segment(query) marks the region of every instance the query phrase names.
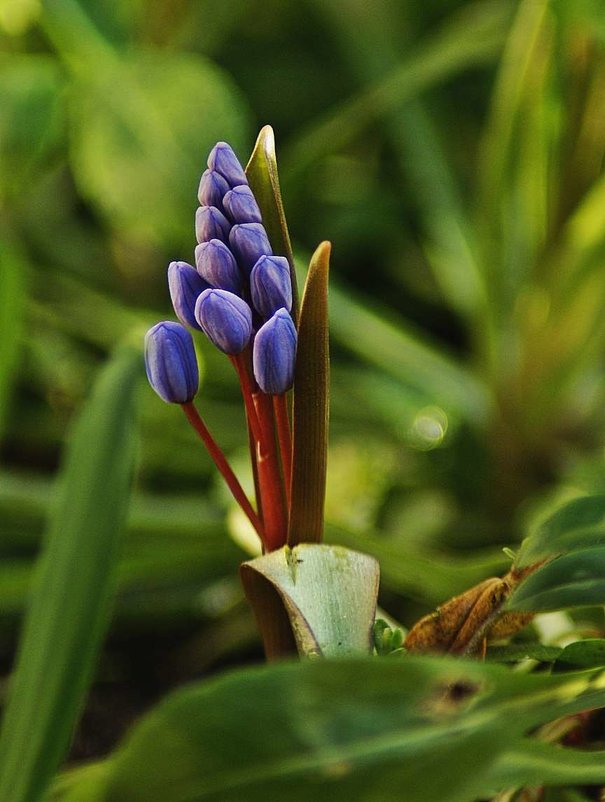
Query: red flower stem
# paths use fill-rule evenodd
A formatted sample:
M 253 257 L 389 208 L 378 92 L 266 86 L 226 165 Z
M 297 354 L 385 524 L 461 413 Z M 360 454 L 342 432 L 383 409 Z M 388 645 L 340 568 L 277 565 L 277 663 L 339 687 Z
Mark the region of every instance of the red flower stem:
M 233 496 L 248 518 L 261 539 L 264 540 L 264 527 L 258 516 L 252 507 L 239 482 L 221 450 L 213 438 L 192 402 L 187 402 L 181 406 L 190 423 L 204 444 L 208 452 L 227 484 Z
M 254 482 L 256 500 L 259 517 L 264 521 L 261 487 L 257 459 L 257 451 L 261 436 L 260 424 L 252 396 L 253 390 L 253 381 L 250 371 L 250 353 L 248 349 L 238 355 L 233 355 L 229 357 L 238 375 L 245 408 L 248 431 L 249 448 Z
M 290 510 L 291 485 L 292 457 L 292 442 L 290 424 L 287 405 L 286 394 L 281 394 L 272 396 L 278 438 L 280 451 L 286 496 L 287 509 Z
M 256 457 L 261 491 L 265 529 L 265 541 L 268 551 L 273 551 L 285 545 L 288 534 L 288 522 L 284 494 L 283 478 L 280 470 L 279 457 L 275 440 L 275 421 L 271 396 L 259 391 L 253 393 L 254 404 L 257 412 L 261 431 L 261 438 L 258 444 Z
M 249 449 L 252 469 L 255 492 L 256 504 L 259 517 L 263 522 L 264 520 L 262 505 L 262 499 L 259 476 L 256 453 L 256 443 L 249 422 L 248 423 L 248 433 Z
M 253 399 L 253 395 L 255 388 L 253 387 L 249 369 L 243 353 L 229 357 L 237 372 L 242 392 L 248 423 L 255 441 L 260 441 L 262 434 L 261 426 L 259 421 L 257 411 Z

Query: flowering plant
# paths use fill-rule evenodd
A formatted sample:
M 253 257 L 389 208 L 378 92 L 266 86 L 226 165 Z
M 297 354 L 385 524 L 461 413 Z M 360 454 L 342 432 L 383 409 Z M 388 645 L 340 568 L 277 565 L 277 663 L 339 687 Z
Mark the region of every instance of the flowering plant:
M 242 579 L 262 632 L 269 658 L 292 652 L 329 654 L 333 651 L 370 651 L 379 570 L 371 557 L 322 546 L 317 560 L 307 550 L 305 560 L 299 555 L 301 544 L 319 544 L 322 538 L 325 488 L 328 411 L 327 282 L 330 245 L 323 242 L 312 259 L 300 309 L 293 260 L 277 178 L 272 129 L 268 127 L 262 130 L 246 172 L 229 144 L 220 141 L 211 152 L 197 192 L 200 204 L 195 217 L 195 266 L 179 260 L 169 263 L 168 283 L 174 311 L 180 322 L 163 321 L 150 328 L 145 339 L 146 370 L 151 386 L 164 401 L 180 405 L 261 541 L 265 557 L 242 566 Z M 231 360 L 239 380 L 245 412 L 256 501 L 255 509 L 193 402 L 198 390 L 198 369 L 191 330 L 200 331 Z M 319 604 L 311 597 L 318 580 L 332 589 L 331 604 Z M 284 567 L 306 564 L 293 585 Z M 345 605 L 353 623 L 343 635 L 342 626 Z M 349 574 L 358 570 L 363 566 L 353 593 Z M 267 196 L 261 175 L 268 179 L 270 192 Z M 262 211 L 254 192 L 265 198 Z M 329 580 L 324 573 L 328 564 L 334 575 Z M 289 621 L 276 633 L 276 621 Z M 350 585 L 343 598 L 343 585 Z

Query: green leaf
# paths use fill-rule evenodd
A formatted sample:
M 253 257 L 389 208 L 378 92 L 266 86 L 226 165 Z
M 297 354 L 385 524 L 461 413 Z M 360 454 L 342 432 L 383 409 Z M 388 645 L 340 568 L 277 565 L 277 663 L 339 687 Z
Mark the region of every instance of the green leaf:
M 40 24 L 71 72 L 72 82 L 69 94 L 71 158 L 75 178 L 82 193 L 102 211 L 113 225 L 152 242 L 186 242 L 192 229 L 197 183 L 204 168 L 208 152 L 218 140 L 228 139 L 237 150 L 247 139 L 248 111 L 245 101 L 227 74 L 211 62 L 198 55 L 131 48 L 121 54 L 101 33 L 80 3 L 73 0 L 48 0 Z
M 251 156 L 246 168 L 246 174 L 260 208 L 264 225 L 275 253 L 286 256 L 290 265 L 290 270 L 293 292 L 293 315 L 296 321 L 298 313 L 298 302 L 297 285 L 293 254 L 282 200 L 278 174 L 274 132 L 268 124 L 261 129 Z
M 330 242 L 320 244 L 311 259 L 302 301 L 298 331 L 298 340 L 294 388 L 293 415 L 293 456 L 288 544 L 292 546 L 302 542 L 320 542 L 323 536 L 328 437 L 329 393 L 328 289 Z
M 57 504 L 50 521 L 46 545 L 41 557 L 0 734 L 0 801 L 5 802 L 32 802 L 39 799 L 65 752 L 90 678 L 98 649 L 106 627 L 114 585 L 117 556 L 126 515 L 134 458 L 133 398 L 136 382 L 141 372 L 141 351 L 128 346 L 119 351 L 102 373 L 73 432 L 61 474 Z
M 448 19 L 438 31 L 419 46 L 382 80 L 307 127 L 284 154 L 283 180 L 288 182 L 305 171 L 327 153 L 334 153 L 355 141 L 363 131 L 376 121 L 431 88 L 474 66 L 495 61 L 504 41 L 510 15 L 510 5 L 506 3 L 474 3 L 466 14 Z
M 491 113 L 482 145 L 479 205 L 479 232 L 483 241 L 481 264 L 486 272 L 486 285 L 492 300 L 492 314 L 506 316 L 533 264 L 533 259 L 545 236 L 548 199 L 545 160 L 552 146 L 548 139 L 544 118 L 546 109 L 552 102 L 545 89 L 548 59 L 552 46 L 548 39 L 547 13 L 548 3 L 544 0 L 524 0 L 519 3 L 516 17 L 506 44 L 493 96 Z
M 359 533 L 328 522 L 326 526 L 326 537 L 328 541 L 366 552 L 377 559 L 381 567 L 381 583 L 388 588 L 433 606 L 463 592 L 487 577 L 497 575 L 506 570 L 507 562 L 500 549 L 470 552 L 464 557 L 456 553 L 419 548 L 397 538 L 389 538 L 378 532 L 366 531 Z
M 0 186 L 2 193 L 28 192 L 27 182 L 35 171 L 48 160 L 50 150 L 57 145 L 64 131 L 64 100 L 62 91 L 64 80 L 57 62 L 47 56 L 35 55 L 19 55 L 12 53 L 0 57 L 0 107 L 2 111 L 0 118 Z
M 605 495 L 576 498 L 568 502 L 540 523 L 523 542 L 516 561 L 516 567 L 526 567 L 546 557 L 592 546 L 605 546 Z
M 457 180 L 431 119 L 418 98 L 391 108 L 384 126 L 402 171 L 406 177 L 405 190 L 419 210 L 427 237 L 425 248 L 426 256 L 445 297 L 455 309 L 467 314 L 476 310 L 482 289 L 477 265 L 474 258 L 470 224 L 463 206 Z M 348 0 L 322 0 L 316 3 L 319 12 L 325 16 L 334 28 L 340 48 L 356 68 L 356 72 L 367 86 L 383 77 L 397 67 L 401 53 L 413 46 L 414 34 L 407 23 L 405 31 L 393 23 L 391 0 L 376 0 L 371 4 L 358 3 L 352 8 Z M 472 6 L 458 12 L 472 25 L 478 10 Z M 461 47 L 467 50 L 466 31 L 460 30 Z
M 513 644 L 502 646 L 489 646 L 487 652 L 486 659 L 491 662 L 513 663 L 529 659 L 541 662 L 551 663 L 557 659 L 563 650 L 559 647 L 549 646 L 544 645 L 538 642 L 532 642 L 524 644 L 513 643 Z
M 544 565 L 520 583 L 509 599 L 506 609 L 522 611 L 551 611 L 591 605 L 601 605 L 605 603 L 605 548 L 601 547 L 575 551 L 557 558 Z
M 553 671 L 566 671 L 605 666 L 605 639 L 589 638 L 571 644 L 562 650 L 555 662 L 553 666 Z
M 486 420 L 489 412 L 490 400 L 488 391 L 475 375 L 449 355 L 446 350 L 426 341 L 425 337 L 404 321 L 395 319 L 384 309 L 371 310 L 338 288 L 332 287 L 330 295 L 330 319 L 332 336 L 349 350 L 404 384 L 406 388 L 411 387 L 426 397 L 426 403 L 442 407 L 447 414 L 453 414 L 477 425 Z
M 603 768 L 605 762 L 605 753 L 601 751 L 589 752 L 575 749 L 563 748 L 557 744 L 545 743 L 525 738 L 519 745 L 508 750 L 502 755 L 493 769 L 494 787 L 505 788 L 527 786 L 550 785 L 579 785 L 602 784 Z
M 45 798 L 44 802 L 102 802 L 104 795 L 104 786 L 111 764 L 108 759 L 97 763 L 88 763 L 69 770 L 56 778 L 49 792 Z
M 268 657 L 278 656 L 280 643 L 275 634 L 277 626 L 284 621 L 284 613 L 300 655 L 333 657 L 370 654 L 379 580 L 378 562 L 366 555 L 337 546 L 302 543 L 292 549 L 286 547 L 245 563 L 241 570 L 242 581 L 265 641 Z M 288 645 L 287 632 L 283 642 Z
M 11 400 L 13 390 L 17 377 L 22 336 L 24 327 L 26 291 L 26 266 L 19 252 L 10 242 L 5 240 L 0 243 L 0 317 L 0 442 L 3 435 Z
M 531 777 L 533 783 L 605 781 L 605 764 L 602 753 L 586 754 L 559 747 L 547 749 L 528 740 L 525 734 L 543 722 L 605 704 L 605 681 L 602 671 L 552 676 L 514 674 L 501 667 L 448 659 L 406 657 L 395 660 L 307 661 L 244 671 L 174 693 L 135 728 L 113 759 L 104 802 L 232 802 L 286 799 L 292 802 L 353 800 L 367 802 L 405 797 L 406 802 L 433 801 L 466 802 L 491 795 L 515 781 L 514 759 L 525 753 L 519 777 Z
M 218 140 L 227 139 L 236 147 L 241 146 L 246 119 L 243 101 L 225 74 L 199 56 L 156 52 L 130 52 L 127 58 L 106 64 L 98 73 L 79 75 L 70 95 L 72 158 L 76 179 L 83 193 L 99 207 L 113 224 L 152 240 L 186 241 L 193 226 L 197 184 L 209 151 Z

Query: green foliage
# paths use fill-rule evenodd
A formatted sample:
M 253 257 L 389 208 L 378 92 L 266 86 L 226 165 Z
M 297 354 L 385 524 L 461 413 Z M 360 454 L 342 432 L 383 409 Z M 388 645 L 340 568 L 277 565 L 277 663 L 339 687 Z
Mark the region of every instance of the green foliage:
M 176 692 L 135 728 L 111 762 L 101 798 L 106 802 L 128 802 L 138 800 L 171 802 L 279 798 L 297 800 L 379 800 L 397 798 L 405 788 L 405 799 L 421 802 L 440 799 L 467 802 L 518 782 L 557 784 L 569 781 L 604 782 L 605 770 L 602 752 L 583 753 L 526 738 L 527 731 L 551 719 L 604 703 L 603 672 L 529 677 L 503 669 L 460 661 L 408 658 L 399 660 L 314 662 L 250 670 Z
M 312 543 L 301 543 L 291 549 L 287 547 L 259 557 L 242 565 L 241 573 L 246 593 L 253 606 L 269 659 L 293 652 L 288 643 L 293 637 L 299 655 L 309 657 L 343 657 L 371 653 L 371 629 L 375 618 L 379 579 L 379 567 L 374 559 L 343 547 Z M 280 632 L 284 644 L 282 648 L 276 631 L 283 616 L 287 616 L 289 638 Z
M 328 440 L 329 396 L 328 289 L 330 245 L 324 241 L 316 250 L 311 260 L 303 294 L 300 311 L 292 420 L 293 437 L 291 514 L 287 542 L 292 546 L 304 542 L 319 542 L 323 539 Z
M 523 544 L 518 561 L 520 566 L 539 565 L 538 569 L 529 575 L 514 592 L 508 604 L 510 609 L 529 611 L 545 611 L 601 604 L 605 601 L 605 496 L 577 498 L 565 505 L 541 524 Z
M 523 786 L 552 785 L 547 802 L 587 800 L 590 783 L 604 785 L 603 759 L 588 725 L 574 735 L 582 750 L 559 745 L 580 711 L 603 705 L 601 675 L 568 672 L 602 665 L 605 490 L 604 270 L 605 6 L 602 0 L 397 2 L 344 0 L 106 3 L 96 0 L 18 0 L 0 5 L 0 654 L 4 671 L 29 597 L 32 602 L 5 716 L 0 752 L 0 789 L 13 802 L 47 786 L 67 746 L 107 624 L 107 594 L 116 583 L 112 652 L 104 657 L 99 699 L 88 707 L 96 734 L 108 688 L 122 700 L 161 677 L 143 707 L 169 686 L 261 654 L 236 576 L 244 538 L 206 458 L 174 410 L 141 390 L 141 467 L 119 557 L 111 494 L 126 486 L 131 431 L 118 394 L 108 390 L 107 406 L 88 420 L 87 445 L 70 477 L 85 495 L 85 466 L 111 459 L 83 538 L 76 505 L 60 541 L 53 487 L 58 454 L 102 364 L 129 331 L 168 312 L 163 265 L 171 258 L 192 260 L 195 190 L 209 148 L 218 139 L 231 141 L 242 160 L 252 151 L 254 129 L 269 122 L 278 134 L 275 149 L 265 128 L 247 171 L 263 203 L 274 248 L 303 265 L 319 241 L 331 239 L 331 487 L 325 531 L 327 542 L 370 554 L 381 563 L 382 605 L 407 627 L 449 598 L 510 567 L 502 545 L 519 551 L 512 570 L 536 569 L 514 591 L 508 607 L 538 613 L 533 625 L 506 642 L 487 646 L 488 665 L 411 658 L 398 652 L 395 620 L 379 632 L 378 650 L 398 654 L 393 660 L 241 670 L 169 696 L 106 761 L 72 768 L 82 753 L 79 738 L 49 799 L 73 802 L 274 797 L 454 800 L 523 799 Z M 231 368 L 200 342 L 203 413 L 238 470 L 246 436 Z M 116 744 L 122 720 L 85 755 L 99 758 Z M 43 550 L 39 574 L 35 562 L 46 527 L 65 551 Z M 136 371 L 123 354 L 124 390 Z M 447 684 L 464 677 L 458 699 Z M 131 667 L 142 644 L 144 669 Z
M 140 373 L 141 351 L 126 346 L 102 374 L 74 432 L 60 478 L 60 486 L 25 623 L 0 736 L 0 800 L 23 802 L 39 799 L 65 753 L 91 675 L 108 620 L 117 558 L 130 491 L 134 457 L 133 390 Z

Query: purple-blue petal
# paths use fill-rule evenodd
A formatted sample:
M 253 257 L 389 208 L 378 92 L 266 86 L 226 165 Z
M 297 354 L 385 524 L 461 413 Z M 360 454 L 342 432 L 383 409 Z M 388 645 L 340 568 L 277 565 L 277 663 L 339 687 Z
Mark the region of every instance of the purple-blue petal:
M 269 255 L 273 253 L 264 227 L 259 223 L 246 223 L 233 226 L 229 236 L 229 244 L 244 274 L 248 276 L 259 258 L 264 255 Z
M 252 191 L 248 185 L 239 185 L 225 193 L 222 202 L 226 214 L 232 222 L 237 224 L 246 223 L 261 223 L 262 219 L 259 207 Z
M 202 206 L 213 206 L 217 208 L 222 212 L 224 211 L 223 204 L 223 198 L 228 191 L 230 191 L 230 186 L 221 174 L 208 168 L 201 176 L 198 192 L 198 200 Z
M 293 321 L 286 309 L 280 309 L 259 329 L 255 337 L 253 349 L 253 369 L 256 380 L 261 390 L 268 394 L 281 394 L 290 389 L 293 383 L 296 357 L 297 333 Z
M 238 296 L 225 290 L 217 289 L 209 289 L 202 293 L 197 302 L 195 311 L 196 317 L 202 329 L 215 346 L 225 353 L 232 355 L 240 353 L 249 343 L 252 333 L 252 315 L 251 310 L 247 303 Z
M 270 318 L 279 308 L 284 308 L 289 312 L 292 306 L 292 289 L 290 267 L 287 258 L 280 256 L 261 256 L 252 269 L 250 276 L 251 297 L 254 308 L 265 318 Z
M 230 145 L 225 142 L 218 142 L 210 153 L 207 164 L 209 168 L 221 174 L 231 187 L 248 183 L 244 170 L 242 166 Z
M 231 225 L 227 219 L 220 210 L 212 206 L 201 206 L 196 210 L 195 223 L 195 232 L 198 243 L 208 241 L 215 238 L 228 242 Z
M 208 284 L 215 288 L 224 289 L 236 294 L 241 294 L 243 287 L 243 276 L 231 251 L 221 240 L 213 239 L 207 242 L 200 243 L 195 249 L 195 258 L 197 271 Z
M 200 294 L 211 285 L 201 277 L 194 267 L 183 261 L 172 261 L 168 268 L 168 280 L 169 290 L 174 310 L 181 323 L 196 329 L 200 329 L 194 313 L 196 301 Z
M 145 363 L 148 380 L 152 388 L 165 402 L 182 404 L 191 401 L 197 393 L 199 382 L 199 372 L 192 337 L 188 330 L 178 323 L 170 321 L 163 321 L 152 327 L 147 333 L 145 339 Z

